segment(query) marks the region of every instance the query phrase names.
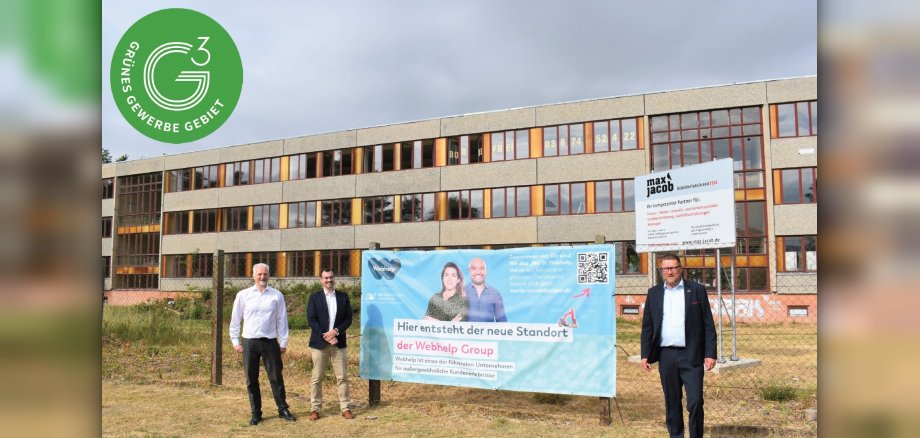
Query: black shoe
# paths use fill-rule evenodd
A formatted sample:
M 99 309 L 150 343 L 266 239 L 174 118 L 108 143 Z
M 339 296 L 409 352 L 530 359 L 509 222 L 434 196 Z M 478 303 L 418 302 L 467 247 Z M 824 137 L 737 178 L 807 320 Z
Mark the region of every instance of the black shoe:
M 284 408 L 284 409 L 279 410 L 279 417 L 284 419 L 288 421 L 296 421 L 296 417 L 292 415 L 288 408 Z
M 258 424 L 262 421 L 262 417 L 261 414 L 253 414 L 250 420 L 249 425 L 254 426 Z

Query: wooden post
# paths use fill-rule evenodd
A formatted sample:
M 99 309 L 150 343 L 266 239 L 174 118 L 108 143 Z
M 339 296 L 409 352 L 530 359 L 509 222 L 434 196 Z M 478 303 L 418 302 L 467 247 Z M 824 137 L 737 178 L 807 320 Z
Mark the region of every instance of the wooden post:
M 608 426 L 611 424 L 610 405 L 610 397 L 600 397 L 600 408 L 599 417 L 600 425 L 604 426 Z M 601 244 L 605 243 L 605 235 L 596 235 L 594 244 Z
M 212 324 L 211 331 L 212 346 L 211 351 L 211 384 L 216 385 L 222 385 L 222 353 L 223 327 L 224 281 L 224 250 L 216 250 L 213 255 L 212 274 L 212 315 L 211 320 Z
M 368 389 L 369 393 L 368 395 L 369 405 L 374 406 L 380 404 L 381 398 L 381 385 L 379 380 L 368 380 Z M 370 250 L 377 250 L 380 246 L 378 242 L 370 242 L 369 247 Z M 365 339 L 362 339 L 362 343 L 366 341 Z

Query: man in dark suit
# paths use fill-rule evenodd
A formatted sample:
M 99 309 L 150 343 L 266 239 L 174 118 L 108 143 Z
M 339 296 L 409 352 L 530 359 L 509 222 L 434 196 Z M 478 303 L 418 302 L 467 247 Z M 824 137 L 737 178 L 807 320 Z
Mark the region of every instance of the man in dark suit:
M 311 397 L 312 411 L 308 418 L 312 421 L 319 419 L 323 404 L 322 395 L 322 381 L 326 368 L 331 360 L 337 383 L 337 390 L 342 416 L 347 419 L 352 419 L 353 415 L 349 408 L 350 401 L 348 383 L 346 330 L 352 323 L 352 311 L 350 301 L 347 294 L 335 290 L 335 278 L 332 269 L 323 269 L 320 274 L 324 290 L 313 293 L 309 298 L 307 310 L 307 317 L 312 330 L 309 343 L 313 363 Z
M 690 437 L 702 437 L 704 429 L 703 394 L 703 372 L 713 369 L 716 359 L 716 336 L 713 318 L 707 293 L 703 285 L 682 278 L 680 260 L 676 255 L 668 254 L 662 257 L 660 269 L 664 282 L 648 290 L 642 322 L 641 341 L 641 365 L 649 372 L 652 368 L 651 364 L 659 362 L 659 372 L 665 399 L 666 422 L 669 433 L 672 437 L 683 437 L 682 387 L 686 390 Z

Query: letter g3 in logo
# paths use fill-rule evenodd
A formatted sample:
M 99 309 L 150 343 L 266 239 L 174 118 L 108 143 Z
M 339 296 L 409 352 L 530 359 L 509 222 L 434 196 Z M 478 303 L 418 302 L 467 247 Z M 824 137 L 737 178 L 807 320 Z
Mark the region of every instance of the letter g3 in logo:
M 148 137 L 168 143 L 182 143 L 198 140 L 217 130 L 232 114 L 241 93 L 243 78 L 242 63 L 236 45 L 223 27 L 211 18 L 199 12 L 186 9 L 164 9 L 143 17 L 127 30 L 116 47 L 110 70 L 110 80 L 116 105 L 129 124 Z

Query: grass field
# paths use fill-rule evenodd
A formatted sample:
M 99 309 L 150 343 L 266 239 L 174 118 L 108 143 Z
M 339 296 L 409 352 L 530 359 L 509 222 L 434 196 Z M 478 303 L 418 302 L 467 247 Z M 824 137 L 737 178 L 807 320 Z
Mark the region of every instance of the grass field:
M 209 320 L 182 320 L 177 313 L 165 309 L 106 308 L 103 320 L 103 352 L 102 357 L 103 433 L 110 436 L 291 435 L 321 434 L 335 436 L 483 436 L 496 434 L 515 436 L 660 436 L 664 432 L 662 397 L 657 372 L 646 372 L 626 358 L 639 353 L 638 322 L 618 321 L 617 397 L 612 412 L 612 426 L 599 426 L 600 399 L 587 397 L 539 394 L 393 382 L 382 382 L 382 404 L 372 407 L 367 404 L 367 382 L 357 377 L 360 336 L 349 338 L 352 399 L 357 420 L 349 422 L 337 416 L 336 397 L 329 372 L 324 387 L 325 417 L 316 423 L 304 419 L 309 412 L 309 383 L 311 363 L 307 348 L 308 330 L 292 330 L 283 371 L 292 412 L 302 419 L 292 425 L 277 418 L 263 371 L 262 380 L 264 410 L 267 421 L 254 428 L 248 426 L 248 407 L 240 357 L 224 339 L 223 386 L 210 386 Z M 804 410 L 817 408 L 817 327 L 813 324 L 738 325 L 738 355 L 764 360 L 762 366 L 719 374 L 707 374 L 705 382 L 706 421 L 712 435 L 736 436 L 745 432 L 816 436 L 817 424 L 804 418 Z M 725 341 L 726 353 L 730 353 L 730 341 Z

